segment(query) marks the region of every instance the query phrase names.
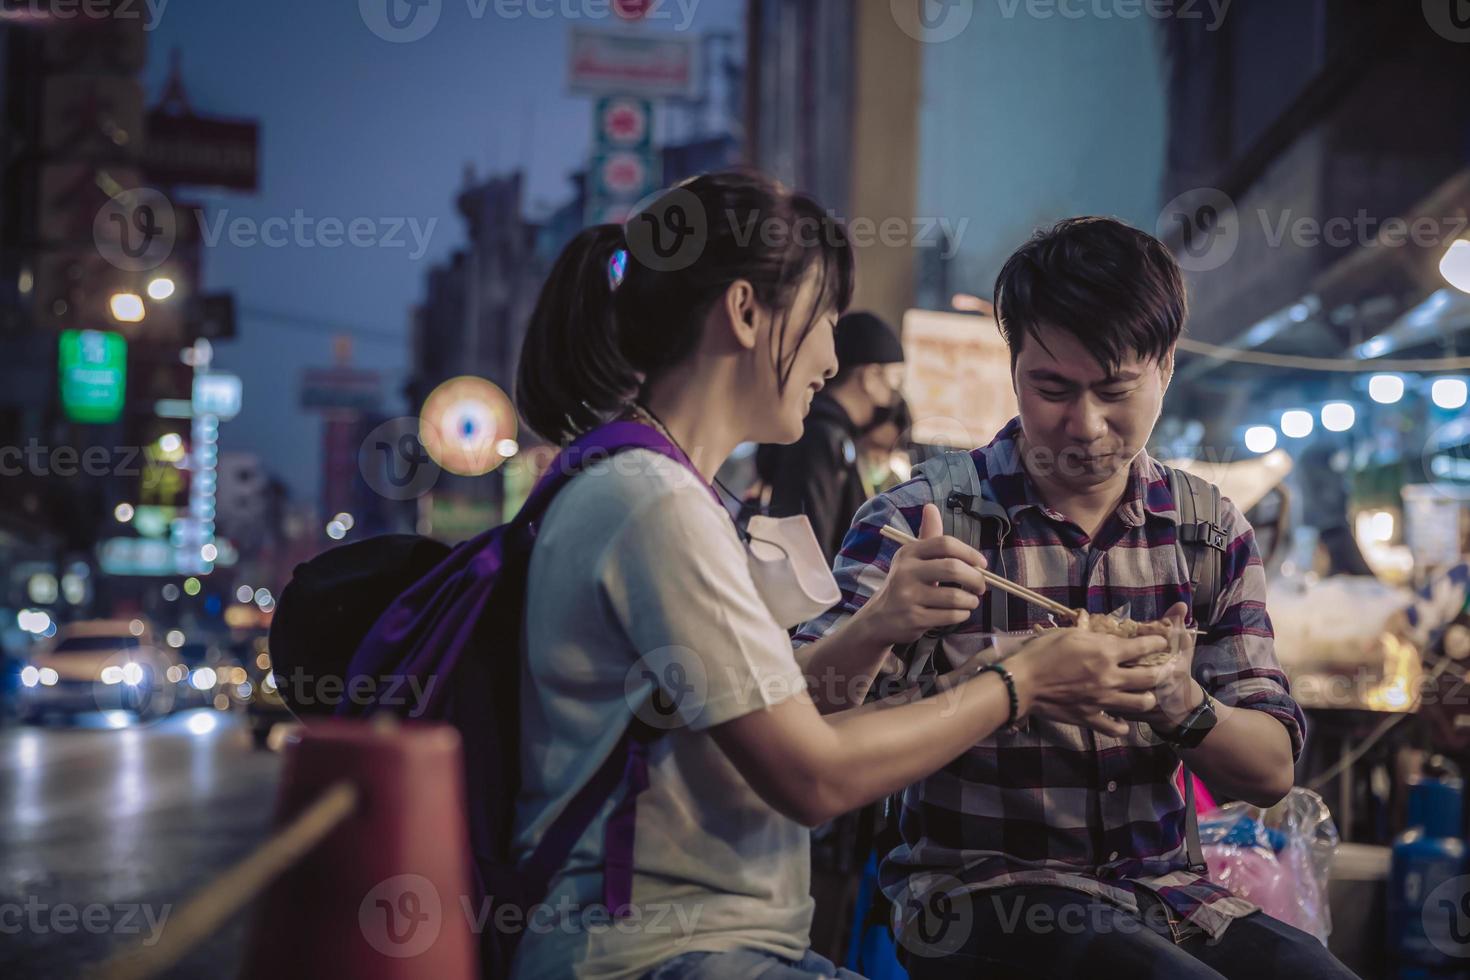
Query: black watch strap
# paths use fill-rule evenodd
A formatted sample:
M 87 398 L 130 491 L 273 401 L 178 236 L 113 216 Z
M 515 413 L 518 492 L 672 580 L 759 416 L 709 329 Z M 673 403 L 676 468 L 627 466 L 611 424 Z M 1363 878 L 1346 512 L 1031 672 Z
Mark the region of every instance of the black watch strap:
M 1197 748 L 1214 728 L 1218 720 L 1213 701 L 1207 691 L 1203 691 L 1203 700 L 1185 719 L 1177 729 L 1166 733 L 1162 732 L 1158 733 L 1165 742 L 1180 748 L 1189 749 Z

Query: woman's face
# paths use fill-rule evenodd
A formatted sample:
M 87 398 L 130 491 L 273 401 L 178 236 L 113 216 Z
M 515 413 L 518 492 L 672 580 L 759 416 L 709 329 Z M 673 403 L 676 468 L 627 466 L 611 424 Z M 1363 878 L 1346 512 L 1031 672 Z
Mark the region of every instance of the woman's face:
M 837 311 L 831 307 L 818 312 L 804 341 L 799 334 L 812 317 L 813 308 L 819 300 L 818 275 L 815 266 L 804 278 L 787 315 L 785 346 L 790 369 L 784 389 L 779 386 L 778 333 L 781 328 L 780 315 L 765 315 L 764 343 L 757 346 L 760 361 L 768 366 L 757 385 L 758 401 L 749 407 L 750 417 L 760 430 L 752 435 L 753 441 L 787 444 L 800 439 L 814 396 L 838 369 L 834 335 Z M 799 343 L 794 358 L 790 351 Z

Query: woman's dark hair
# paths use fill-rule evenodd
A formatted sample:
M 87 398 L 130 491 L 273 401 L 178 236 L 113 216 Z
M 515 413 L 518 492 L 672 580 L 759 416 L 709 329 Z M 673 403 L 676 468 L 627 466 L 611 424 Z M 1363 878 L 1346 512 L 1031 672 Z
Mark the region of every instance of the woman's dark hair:
M 1105 369 L 1113 370 L 1130 354 L 1148 360 L 1159 360 L 1176 344 L 1188 313 L 1186 295 L 1179 267 L 1166 247 L 1155 238 L 1112 218 L 1080 217 L 1062 221 L 1049 230 L 1040 231 L 1008 259 L 995 281 L 994 306 L 999 327 L 1010 349 L 1013 365 L 1028 334 L 1040 344 L 1038 329 L 1045 324 L 1075 337 Z
M 698 176 L 667 191 L 623 225 L 606 224 L 585 228 L 560 253 L 541 291 L 522 346 L 516 381 L 515 400 L 526 425 L 545 438 L 560 444 L 620 411 L 648 382 L 684 362 L 697 348 L 704 315 L 737 279 L 751 282 L 756 298 L 778 318 L 771 351 L 780 386 L 785 385 L 797 352 L 820 315 L 831 309 L 841 313 L 852 299 L 855 258 L 844 230 L 816 201 L 761 175 L 729 172 Z M 787 320 L 796 293 L 808 273 L 815 274 L 818 300 L 801 328 L 793 332 Z M 626 262 L 618 279 L 615 259 Z M 634 229 L 631 245 L 624 227 Z

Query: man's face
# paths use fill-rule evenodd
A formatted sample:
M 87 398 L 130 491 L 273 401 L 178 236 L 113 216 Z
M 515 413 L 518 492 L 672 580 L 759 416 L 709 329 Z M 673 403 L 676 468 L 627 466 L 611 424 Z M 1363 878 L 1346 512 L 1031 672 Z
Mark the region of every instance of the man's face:
M 1022 427 L 1029 449 L 1026 464 L 1030 472 L 1081 493 L 1096 489 L 1125 472 L 1146 444 L 1159 417 L 1173 362 L 1172 351 L 1158 362 L 1131 355 L 1109 372 L 1069 333 L 1044 325 L 1038 338 L 1027 334 L 1013 369 L 1013 382 L 1018 399 Z
M 877 408 L 891 408 L 898 400 L 902 393 L 902 388 L 905 376 L 905 365 L 901 362 L 867 365 L 862 370 L 862 387 L 870 400 Z

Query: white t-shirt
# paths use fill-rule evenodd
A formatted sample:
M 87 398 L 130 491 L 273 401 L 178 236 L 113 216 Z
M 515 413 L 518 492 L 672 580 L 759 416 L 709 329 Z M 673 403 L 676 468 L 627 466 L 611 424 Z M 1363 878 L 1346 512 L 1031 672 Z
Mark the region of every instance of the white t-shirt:
M 516 805 L 516 857 L 522 860 L 558 813 L 607 757 L 638 707 L 645 721 L 661 717 L 645 706 L 659 678 L 670 728 L 649 750 L 650 785 L 637 799 L 632 916 L 613 923 L 602 907 L 602 837 L 606 817 L 625 789 L 606 802 L 521 940 L 515 971 L 517 978 L 636 977 L 679 953 L 754 948 L 798 959 L 810 943 L 809 832 L 762 801 L 721 751 L 707 729 L 779 702 L 806 687 L 788 639 L 759 597 L 748 570 L 746 553 L 728 516 L 689 469 L 656 453 L 632 449 L 574 478 L 559 494 L 542 522 L 532 554 L 522 649 L 522 789 Z

